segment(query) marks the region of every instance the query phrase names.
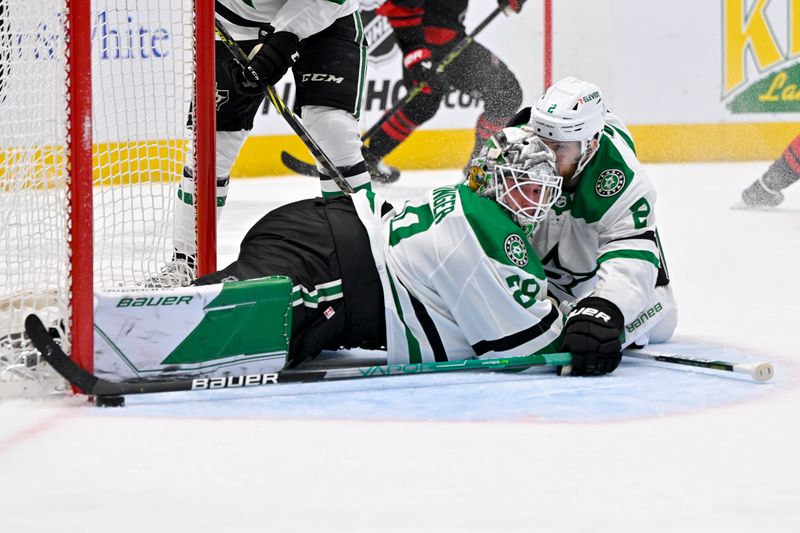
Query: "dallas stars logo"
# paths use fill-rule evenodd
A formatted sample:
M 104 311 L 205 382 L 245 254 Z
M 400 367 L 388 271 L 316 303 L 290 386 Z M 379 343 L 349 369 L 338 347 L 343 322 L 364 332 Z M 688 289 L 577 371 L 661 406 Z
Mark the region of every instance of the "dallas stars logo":
M 600 174 L 597 180 L 595 188 L 598 195 L 605 198 L 613 196 L 620 192 L 624 187 L 626 182 L 625 175 L 623 172 L 617 169 L 607 169 Z
M 526 266 L 528 262 L 528 256 L 525 244 L 521 237 L 515 234 L 511 234 L 505 239 L 504 246 L 505 252 L 508 258 L 516 265 L 520 267 Z
M 542 262 L 548 281 L 560 290 L 569 295 L 575 297 L 573 289 L 596 275 L 596 269 L 592 271 L 583 273 L 578 273 L 572 272 L 564 267 L 559 258 L 558 243 L 542 258 Z

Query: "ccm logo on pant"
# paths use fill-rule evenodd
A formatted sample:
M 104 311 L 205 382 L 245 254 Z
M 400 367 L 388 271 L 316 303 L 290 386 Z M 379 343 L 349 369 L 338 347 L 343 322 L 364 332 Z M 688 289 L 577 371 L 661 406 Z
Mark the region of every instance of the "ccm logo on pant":
M 608 322 L 612 319 L 610 316 L 593 308 L 584 307 L 579 309 L 574 310 L 567 316 L 570 318 L 581 315 L 591 316 L 604 321 L 604 322 Z
M 304 82 L 312 81 L 313 82 L 332 82 L 338 84 L 342 83 L 344 81 L 344 77 L 337 77 L 331 74 L 307 73 L 302 75 L 301 81 Z

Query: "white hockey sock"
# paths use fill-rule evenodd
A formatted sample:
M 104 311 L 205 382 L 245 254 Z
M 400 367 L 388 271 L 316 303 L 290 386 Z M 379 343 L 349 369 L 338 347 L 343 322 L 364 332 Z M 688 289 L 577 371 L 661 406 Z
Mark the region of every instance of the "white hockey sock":
M 359 122 L 352 114 L 346 111 L 325 106 L 303 106 L 302 111 L 302 120 L 311 135 L 341 173 L 345 179 L 355 190 L 371 188 L 370 176 L 366 168 L 361 151 L 362 144 L 359 131 Z M 341 190 L 317 162 L 317 168 L 320 173 L 320 185 L 323 196 L 333 196 L 341 194 Z
M 176 252 L 188 256 L 194 256 L 196 252 L 195 205 L 195 182 L 193 174 L 189 169 L 185 167 L 178 193 L 178 197 L 175 204 L 174 217 L 173 244 Z M 218 223 L 221 217 L 223 208 L 226 202 L 229 189 L 230 180 L 229 175 L 236 157 L 247 136 L 247 131 L 216 132 L 216 214 Z M 193 161 L 193 155 L 190 149 L 187 155 L 187 161 Z

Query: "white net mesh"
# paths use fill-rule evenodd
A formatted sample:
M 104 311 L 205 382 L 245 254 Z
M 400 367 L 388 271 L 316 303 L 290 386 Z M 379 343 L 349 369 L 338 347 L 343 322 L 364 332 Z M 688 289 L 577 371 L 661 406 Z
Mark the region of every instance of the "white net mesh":
M 185 0 L 131 0 L 125 1 L 99 0 L 94 4 L 93 29 L 93 101 L 95 152 L 95 283 L 104 288 L 125 287 L 140 284 L 157 273 L 172 256 L 173 202 L 177 199 L 176 186 L 182 176 L 185 152 L 190 134 L 186 126 L 193 92 L 194 60 L 193 37 L 193 5 Z
M 173 258 L 173 213 L 187 150 L 194 134 L 187 125 L 194 88 L 194 8 L 191 0 L 97 0 L 92 3 L 92 57 L 94 286 L 106 289 L 141 287 Z M 0 0 L 0 383 L 52 377 L 42 369 L 22 333 L 24 317 L 34 310 L 49 327 L 57 328 L 64 347 L 69 352 L 69 298 L 70 274 L 69 223 L 81 225 L 81 221 L 70 221 L 67 160 L 68 103 L 67 30 L 69 6 L 67 0 Z

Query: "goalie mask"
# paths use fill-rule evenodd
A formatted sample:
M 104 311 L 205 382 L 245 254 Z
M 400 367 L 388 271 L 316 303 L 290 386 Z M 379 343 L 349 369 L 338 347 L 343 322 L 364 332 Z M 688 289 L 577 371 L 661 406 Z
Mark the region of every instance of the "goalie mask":
M 468 180 L 470 188 L 480 195 L 494 200 L 510 214 L 512 218 L 530 238 L 549 210 L 561 194 L 562 178 L 557 175 L 555 168 L 555 155 L 528 126 L 506 128 L 496 133 L 489 139 L 479 155 L 470 164 Z
M 596 152 L 604 126 L 607 111 L 604 98 L 600 90 L 596 85 L 568 76 L 552 85 L 531 109 L 531 116 L 528 124 L 536 134 L 548 142 L 551 147 L 557 143 L 576 143 L 577 147 L 575 160 L 570 162 L 576 166 L 571 176 L 564 176 L 566 188 L 574 187 L 578 181 L 578 176 Z

